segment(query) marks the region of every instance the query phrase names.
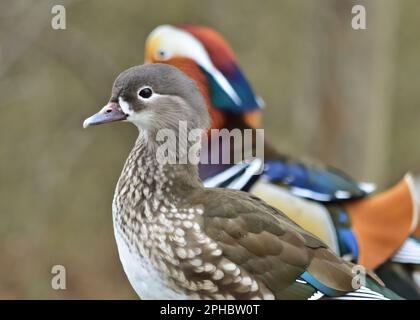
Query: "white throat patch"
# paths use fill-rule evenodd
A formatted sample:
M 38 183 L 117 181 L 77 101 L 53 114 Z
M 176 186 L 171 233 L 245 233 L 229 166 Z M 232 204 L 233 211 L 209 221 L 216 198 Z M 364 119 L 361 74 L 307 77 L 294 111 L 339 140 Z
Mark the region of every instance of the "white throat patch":
M 153 115 L 151 111 L 146 111 L 136 112 L 131 109 L 130 108 L 129 103 L 126 101 L 121 97 L 118 98 L 119 104 L 124 113 L 128 115 L 127 121 L 131 122 L 135 125 L 140 129 L 146 129 L 150 128 L 151 120 L 152 122 Z

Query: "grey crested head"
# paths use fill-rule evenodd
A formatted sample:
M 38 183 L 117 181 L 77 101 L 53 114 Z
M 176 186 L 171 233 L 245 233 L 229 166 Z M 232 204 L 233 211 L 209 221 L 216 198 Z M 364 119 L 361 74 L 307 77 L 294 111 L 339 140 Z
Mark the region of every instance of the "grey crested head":
M 123 120 L 131 122 L 138 127 L 140 131 L 145 131 L 150 134 L 154 134 L 162 129 L 168 129 L 178 131 L 180 121 L 186 121 L 188 130 L 195 129 L 207 130 L 209 123 L 209 116 L 205 102 L 194 82 L 176 67 L 165 64 L 146 64 L 129 68 L 121 73 L 116 79 L 113 86 L 111 97 L 108 104 L 96 114 L 85 120 L 83 127 L 110 122 Z

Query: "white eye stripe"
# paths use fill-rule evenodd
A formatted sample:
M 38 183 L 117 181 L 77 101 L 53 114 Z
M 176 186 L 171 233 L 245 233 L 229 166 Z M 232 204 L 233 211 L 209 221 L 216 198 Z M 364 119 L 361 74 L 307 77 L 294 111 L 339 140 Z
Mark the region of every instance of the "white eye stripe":
M 232 85 L 227 79 L 214 65 L 206 49 L 202 43 L 189 32 L 170 25 L 162 25 L 153 30 L 147 40 L 158 39 L 160 42 L 157 53 L 160 60 L 166 60 L 172 56 L 184 56 L 197 62 L 203 69 L 207 71 L 232 100 L 237 105 L 241 105 L 242 101 L 240 97 Z M 166 56 L 162 57 L 159 55 L 159 51 L 165 52 Z

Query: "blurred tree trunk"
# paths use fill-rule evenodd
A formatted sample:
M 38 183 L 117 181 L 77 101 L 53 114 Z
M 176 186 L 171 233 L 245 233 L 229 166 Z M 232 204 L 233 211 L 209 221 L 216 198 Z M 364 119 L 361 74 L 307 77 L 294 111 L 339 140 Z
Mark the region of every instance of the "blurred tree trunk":
M 389 108 L 393 84 L 392 78 L 393 48 L 395 37 L 398 2 L 391 0 L 356 1 L 344 0 L 322 0 L 313 5 L 313 19 L 310 24 L 311 29 L 308 35 L 307 51 L 305 62 L 302 66 L 297 103 L 293 117 L 300 147 L 305 149 L 309 155 L 323 160 L 348 172 L 359 179 L 373 181 L 381 185 L 385 182 L 382 178 L 387 169 L 388 159 Z M 352 16 L 351 9 L 355 4 L 362 4 L 366 8 L 367 30 L 354 30 L 351 25 Z

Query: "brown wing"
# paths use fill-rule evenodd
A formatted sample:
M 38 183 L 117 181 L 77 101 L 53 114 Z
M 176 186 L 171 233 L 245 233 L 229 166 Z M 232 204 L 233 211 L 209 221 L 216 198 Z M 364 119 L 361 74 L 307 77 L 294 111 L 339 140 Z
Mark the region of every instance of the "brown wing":
M 307 270 L 312 277 L 327 287 L 342 293 L 353 291 L 351 284 L 352 276 L 351 267 L 327 248 L 321 240 L 301 228 L 282 213 L 268 205 L 263 201 L 244 192 L 222 189 L 211 189 L 206 192 L 204 198 L 195 200 L 204 205 L 203 223 L 205 232 L 221 247 L 224 257 L 235 264 L 242 270 L 252 276 L 265 287 L 278 299 L 287 298 L 296 293 L 296 280 Z

